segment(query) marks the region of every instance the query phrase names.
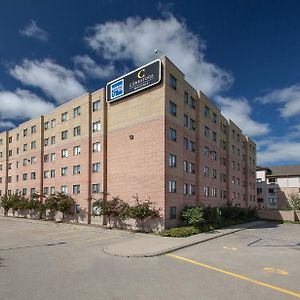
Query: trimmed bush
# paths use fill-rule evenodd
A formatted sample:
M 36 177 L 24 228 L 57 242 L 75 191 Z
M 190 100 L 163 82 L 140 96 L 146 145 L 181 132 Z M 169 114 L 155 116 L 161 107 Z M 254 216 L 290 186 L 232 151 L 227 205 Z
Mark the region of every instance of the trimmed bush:
M 183 219 L 185 225 L 197 227 L 198 227 L 205 222 L 204 221 L 203 215 L 204 215 L 202 207 L 195 207 L 187 206 L 182 210 L 181 214 L 181 218 Z
M 196 234 L 200 233 L 200 230 L 197 228 L 192 226 L 189 226 L 185 227 L 180 227 L 163 230 L 160 233 L 160 235 L 167 237 L 187 237 Z

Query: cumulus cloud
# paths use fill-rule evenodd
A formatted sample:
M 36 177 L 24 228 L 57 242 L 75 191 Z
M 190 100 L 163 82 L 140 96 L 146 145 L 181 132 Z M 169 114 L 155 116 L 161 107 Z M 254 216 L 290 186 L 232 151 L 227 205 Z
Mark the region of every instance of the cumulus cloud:
M 14 128 L 15 126 L 15 124 L 13 122 L 5 120 L 0 120 L 0 128 Z
M 270 92 L 261 97 L 257 97 L 256 100 L 264 104 L 275 103 L 281 104 L 282 105 L 279 109 L 280 113 L 283 118 L 288 118 L 300 115 L 300 84 L 296 84 L 286 88 L 281 89 L 277 89 Z
M 76 72 L 81 72 L 77 74 L 82 77 L 85 77 L 85 74 L 92 78 L 101 79 L 109 78 L 115 74 L 115 67 L 111 63 L 104 66 L 102 66 L 96 63 L 90 56 L 86 55 L 78 55 L 73 58 L 73 60 L 76 68 Z
M 20 65 L 16 65 L 8 71 L 12 76 L 22 82 L 23 84 L 39 88 L 48 96 L 52 97 L 59 103 L 63 103 L 86 92 L 84 88 L 81 83 L 77 80 L 76 75 L 73 71 L 66 68 L 57 64 L 53 61 L 49 59 L 39 60 L 32 60 L 24 59 Z
M 39 27 L 38 26 L 34 20 L 30 20 L 30 22 L 24 29 L 20 30 L 20 34 L 24 36 L 29 37 L 35 38 L 42 41 L 47 41 L 49 37 L 49 34 L 44 30 Z
M 230 119 L 240 127 L 246 135 L 251 136 L 260 136 L 268 134 L 270 130 L 269 124 L 263 123 L 258 122 L 251 118 L 252 109 L 247 99 L 243 98 L 233 98 L 217 96 L 215 98 L 216 101 L 221 107 L 222 112 L 226 118 Z
M 277 163 L 275 164 L 282 163 L 287 163 L 292 161 L 295 162 L 300 162 L 300 142 L 297 142 L 289 140 L 281 139 L 271 140 L 268 142 L 264 141 L 262 145 L 260 145 L 257 154 L 257 160 L 258 164 L 264 164 Z
M 215 64 L 207 61 L 204 54 L 205 46 L 205 42 L 187 28 L 184 22 L 179 21 L 171 14 L 165 19 L 153 19 L 149 18 L 143 19 L 131 17 L 122 22 L 118 21 L 98 24 L 88 29 L 85 39 L 88 45 L 103 56 L 106 60 L 113 61 L 131 60 L 137 66 L 145 63 L 155 58 L 154 49 L 158 49 L 172 60 L 186 75 L 186 79 L 196 88 L 201 90 L 209 96 L 214 95 L 229 88 L 233 82 L 233 75 L 222 69 Z
M 0 91 L 0 122 L 7 125 L 13 125 L 13 123 L 3 120 L 12 119 L 19 120 L 24 120 L 29 118 L 33 118 L 39 115 L 47 113 L 50 111 L 55 109 L 55 106 L 51 103 L 46 101 L 34 94 L 27 90 L 19 89 L 13 92 L 9 91 Z M 9 127 L 11 126 L 1 126 L 1 123 L 0 127 Z

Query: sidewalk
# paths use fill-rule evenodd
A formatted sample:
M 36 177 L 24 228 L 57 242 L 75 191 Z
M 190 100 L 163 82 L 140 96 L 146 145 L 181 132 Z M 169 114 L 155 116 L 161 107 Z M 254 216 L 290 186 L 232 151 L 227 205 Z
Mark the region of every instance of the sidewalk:
M 116 256 L 131 257 L 151 257 L 161 255 L 194 245 L 207 241 L 230 234 L 250 228 L 262 225 L 269 222 L 263 221 L 256 221 L 248 223 L 232 226 L 228 228 L 222 229 L 217 230 L 213 232 L 203 233 L 185 238 L 179 238 L 163 237 L 158 235 L 154 235 L 136 234 L 136 239 L 120 243 L 112 244 L 103 249 L 105 253 Z

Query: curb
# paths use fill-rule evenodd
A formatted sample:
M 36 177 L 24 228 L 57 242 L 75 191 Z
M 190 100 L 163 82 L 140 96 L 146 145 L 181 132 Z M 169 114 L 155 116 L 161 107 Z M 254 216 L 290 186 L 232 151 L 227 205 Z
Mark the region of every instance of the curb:
M 169 248 L 163 250 L 150 253 L 142 254 L 125 255 L 115 254 L 110 253 L 107 249 L 107 247 L 103 248 L 103 252 L 107 254 L 112 256 L 125 257 L 135 257 L 133 258 L 151 257 L 160 256 L 166 254 L 182 249 L 202 243 L 228 235 L 248 229 L 257 227 L 258 226 L 268 223 L 267 221 L 255 221 L 254 224 L 245 223 L 250 225 L 249 226 L 245 226 L 245 228 L 232 229 L 232 231 L 224 233 L 222 233 L 218 235 L 206 238 L 201 240 L 183 244 Z M 231 228 L 226 228 L 229 229 Z

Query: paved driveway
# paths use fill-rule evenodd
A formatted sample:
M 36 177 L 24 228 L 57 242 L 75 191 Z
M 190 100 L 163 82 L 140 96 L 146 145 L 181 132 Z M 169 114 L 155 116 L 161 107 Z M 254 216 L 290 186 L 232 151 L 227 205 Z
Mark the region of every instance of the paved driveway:
M 300 298 L 299 278 L 300 274 L 300 229 L 299 225 L 284 224 L 284 225 L 269 224 L 261 228 L 249 229 L 213 240 L 166 255 L 150 258 L 127 258 L 108 255 L 103 252 L 103 248 L 111 244 L 138 238 L 134 233 L 83 226 L 49 223 L 0 217 L 0 300 L 41 299 L 160 299 L 201 299 L 206 300 L 215 299 L 276 300 Z

